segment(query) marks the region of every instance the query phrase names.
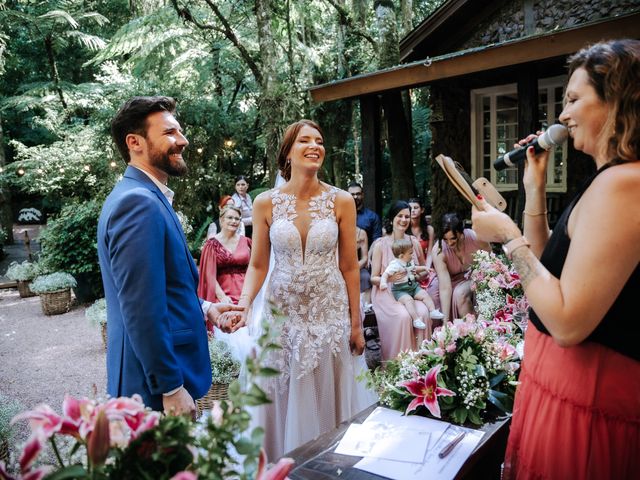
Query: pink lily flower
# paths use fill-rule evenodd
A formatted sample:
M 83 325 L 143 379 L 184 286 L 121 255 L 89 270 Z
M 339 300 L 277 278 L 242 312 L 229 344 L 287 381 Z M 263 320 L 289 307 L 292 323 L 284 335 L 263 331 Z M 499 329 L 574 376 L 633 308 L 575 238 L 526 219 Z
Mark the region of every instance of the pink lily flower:
M 104 410 L 105 409 L 100 409 L 96 417 L 94 427 L 88 439 L 88 455 L 93 465 L 101 465 L 105 463 L 109 452 L 110 444 L 110 440 L 109 421 Z
M 21 455 L 19 461 L 20 468 L 22 472 L 28 471 L 37 457 L 41 451 L 43 446 L 41 440 L 36 436 L 32 436 L 25 445 Z
M 24 419 L 28 420 L 32 430 L 42 438 L 45 440 L 51 437 L 61 429 L 63 419 L 47 405 L 42 404 L 38 406 L 33 410 L 22 413 L 13 418 L 12 423 Z
M 257 473 L 256 480 L 288 480 L 287 476 L 295 463 L 293 459 L 289 458 L 281 458 L 278 463 L 268 470 L 265 470 L 267 461 L 266 452 L 261 448 Z
M 197 480 L 197 476 L 194 472 L 188 471 L 182 471 L 177 473 L 169 480 Z
M 402 382 L 398 385 L 405 387 L 415 397 L 408 406 L 405 415 L 414 410 L 420 405 L 424 405 L 435 418 L 441 418 L 440 409 L 437 398 L 439 396 L 455 396 L 454 392 L 445 388 L 437 386 L 437 377 L 442 365 L 437 365 L 428 371 L 424 378 L 417 377 L 413 380 Z

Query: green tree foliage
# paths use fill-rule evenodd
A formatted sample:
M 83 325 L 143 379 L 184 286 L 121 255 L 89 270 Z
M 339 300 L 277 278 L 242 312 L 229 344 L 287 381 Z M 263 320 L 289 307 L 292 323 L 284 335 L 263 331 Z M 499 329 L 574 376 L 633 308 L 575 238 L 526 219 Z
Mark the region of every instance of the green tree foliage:
M 118 107 L 131 95 L 165 94 L 178 98 L 179 118 L 191 144 L 184 154 L 191 170 L 184 178 L 171 180 L 171 188 L 176 191 L 176 207 L 190 218 L 196 231 L 215 214 L 219 197 L 233 192 L 233 177 L 238 174 L 248 175 L 252 190 L 272 185 L 276 145 L 286 124 L 304 117 L 316 119 L 325 128 L 327 155 L 323 172 L 325 180 L 343 186 L 359 174 L 359 122 L 357 105 L 347 101 L 315 105 L 307 94 L 309 86 L 376 70 L 381 63 L 386 65 L 380 43 L 388 32 L 396 39 L 418 23 L 442 1 L 432 0 L 392 0 L 371 2 L 364 0 L 45 0 L 0 1 L 0 82 L 0 113 L 4 128 L 4 145 L 7 157 L 0 185 L 18 192 L 36 193 L 58 208 L 68 202 L 101 201 L 125 167 L 109 140 L 109 122 Z M 429 174 L 423 171 L 430 140 L 426 133 L 428 109 L 414 99 L 413 153 L 418 192 L 425 192 Z M 381 23 L 376 11 L 384 7 L 395 15 L 384 16 L 395 24 Z

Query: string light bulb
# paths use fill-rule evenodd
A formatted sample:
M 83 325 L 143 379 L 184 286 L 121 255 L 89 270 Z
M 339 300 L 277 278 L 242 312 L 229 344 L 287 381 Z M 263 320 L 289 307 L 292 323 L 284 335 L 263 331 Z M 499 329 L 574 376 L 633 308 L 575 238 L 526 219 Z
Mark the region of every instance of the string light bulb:
M 21 176 L 25 174 L 25 170 L 23 168 L 19 168 L 17 172 L 18 175 Z
M 63 167 L 60 167 L 59 170 L 60 173 L 64 173 L 64 171 L 65 171 Z
M 201 154 L 203 151 L 204 150 L 200 147 L 201 148 L 197 148 L 197 153 Z
M 116 162 L 114 161 L 113 161 L 110 163 L 110 167 L 113 168 L 117 167 L 116 166 Z
M 83 169 L 87 172 L 91 171 L 90 170 L 90 166 L 88 165 L 84 165 Z

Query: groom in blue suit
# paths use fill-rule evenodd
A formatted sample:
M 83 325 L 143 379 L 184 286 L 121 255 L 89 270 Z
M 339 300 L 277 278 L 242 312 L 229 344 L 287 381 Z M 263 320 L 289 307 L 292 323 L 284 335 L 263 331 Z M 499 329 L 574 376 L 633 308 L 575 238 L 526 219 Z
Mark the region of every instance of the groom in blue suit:
M 188 143 L 175 116 L 175 100 L 168 97 L 134 97 L 123 105 L 112 122 L 112 137 L 128 166 L 124 174 L 105 201 L 98 225 L 98 251 L 107 305 L 108 328 L 107 365 L 107 391 L 113 397 L 140 394 L 146 405 L 156 410 L 179 414 L 196 412 L 194 400 L 203 396 L 209 389 L 212 378 L 209 358 L 205 317 L 225 331 L 233 330 L 233 311 L 240 308 L 227 305 L 213 305 L 197 298 L 198 272 L 179 221 L 172 207 L 173 193 L 166 185 L 169 176 L 183 176 L 188 168 L 181 154 Z

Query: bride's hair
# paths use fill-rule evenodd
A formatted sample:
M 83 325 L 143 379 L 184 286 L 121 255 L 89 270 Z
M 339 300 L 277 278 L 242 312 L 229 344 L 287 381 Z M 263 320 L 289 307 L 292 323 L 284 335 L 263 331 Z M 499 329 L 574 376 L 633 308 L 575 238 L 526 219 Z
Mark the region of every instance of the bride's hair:
M 306 119 L 302 119 L 286 127 L 286 129 L 279 150 L 277 158 L 277 165 L 283 177 L 286 181 L 289 181 L 291 176 L 291 165 L 287 158 L 292 147 L 299 133 L 303 126 L 308 126 L 317 130 L 324 139 L 324 135 L 318 124 L 311 120 Z

